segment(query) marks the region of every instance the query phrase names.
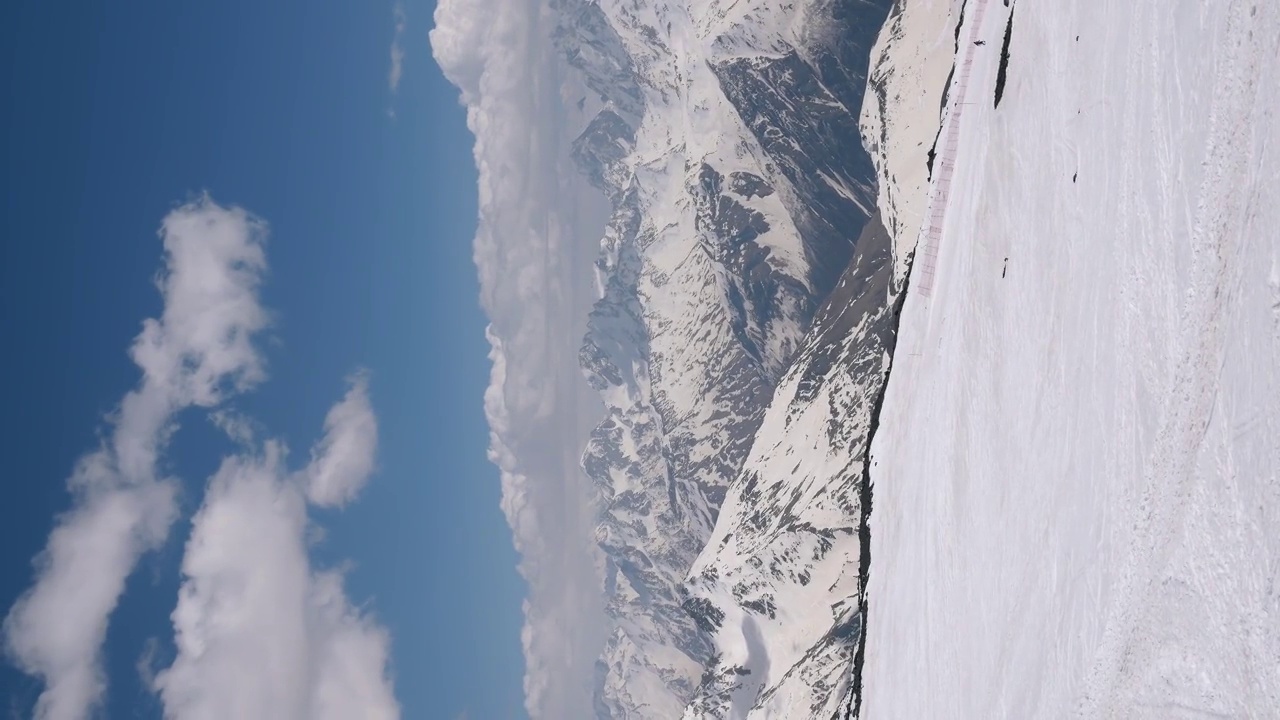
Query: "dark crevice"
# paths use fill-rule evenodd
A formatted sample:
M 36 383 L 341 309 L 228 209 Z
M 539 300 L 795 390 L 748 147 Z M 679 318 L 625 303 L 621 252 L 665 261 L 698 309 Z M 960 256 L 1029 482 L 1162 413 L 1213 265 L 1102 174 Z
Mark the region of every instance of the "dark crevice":
M 952 79 L 954 76 L 956 68 L 956 61 L 959 55 L 960 39 L 960 34 L 964 21 L 968 0 L 964 0 L 960 9 L 954 34 L 953 61 L 952 67 L 944 86 L 939 109 L 940 118 L 945 109 L 948 98 Z
M 950 94 L 951 88 L 956 72 L 956 64 L 959 54 L 960 35 L 964 20 L 968 0 L 964 0 L 960 9 L 954 35 L 953 62 L 947 78 L 943 85 L 943 89 L 939 109 L 939 127 L 932 146 L 928 152 L 927 161 L 927 179 L 932 182 L 932 174 L 938 142 L 940 138 L 942 129 L 942 120 Z
M 1004 36 L 996 83 L 994 101 L 994 107 L 998 107 L 1003 95 L 1007 77 L 1007 70 L 1010 57 L 1009 51 L 1015 10 L 1017 9 L 1015 4 L 1010 11 Z
M 932 173 L 936 157 L 937 145 L 940 139 L 942 130 L 942 124 L 940 122 L 933 144 L 928 152 L 926 164 L 928 172 L 927 175 L 927 180 L 932 183 Z
M 902 311 L 909 291 L 911 271 L 914 265 L 915 249 L 907 259 L 902 286 L 895 299 L 891 313 L 890 328 L 891 336 L 886 351 L 889 357 L 882 384 L 874 400 L 866 443 L 863 450 L 863 471 L 859 486 L 860 514 L 858 533 L 860 544 L 858 606 L 858 637 L 851 676 L 852 682 L 845 704 L 832 720 L 857 720 L 861 714 L 869 606 L 867 592 L 871 561 L 871 539 L 869 521 L 873 506 L 874 489 L 871 477 L 872 462 L 871 451 L 878 430 L 891 375 Z M 933 167 L 942 130 L 942 119 L 956 73 L 955 59 L 959 53 L 959 42 L 967 0 L 961 6 L 955 32 L 955 44 L 952 68 L 945 83 L 939 113 L 939 127 L 927 157 L 928 178 L 931 183 Z M 1007 54 L 1008 32 L 1004 46 Z
M 964 23 L 965 14 L 968 0 L 965 0 L 962 4 L 959 13 L 957 23 L 955 28 L 954 37 L 955 42 L 954 53 L 958 54 L 959 48 L 959 40 L 962 27 Z
M 873 506 L 874 487 L 871 478 L 872 461 L 871 450 L 880 425 L 880 420 L 891 376 L 902 312 L 909 289 L 911 272 L 914 262 L 914 249 L 907 260 L 902 287 L 894 300 L 891 312 L 890 331 L 891 335 L 886 349 L 889 359 L 881 386 L 874 400 L 866 443 L 863 450 L 863 468 L 859 488 L 861 515 L 858 530 L 860 549 L 858 604 L 859 629 L 852 673 L 852 683 L 843 717 L 835 720 L 855 720 L 860 717 L 863 691 L 863 676 L 867 635 L 868 603 L 867 591 L 871 558 L 871 541 L 869 521 Z

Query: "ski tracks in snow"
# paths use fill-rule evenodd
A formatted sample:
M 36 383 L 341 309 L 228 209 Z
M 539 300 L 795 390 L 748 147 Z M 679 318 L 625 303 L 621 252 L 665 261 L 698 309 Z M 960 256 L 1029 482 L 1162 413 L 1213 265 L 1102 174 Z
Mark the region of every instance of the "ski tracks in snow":
M 1259 3 L 1237 0 L 1230 5 L 1214 82 L 1215 88 L 1209 113 L 1209 132 L 1191 237 L 1190 287 L 1181 307 L 1174 379 L 1163 419 L 1146 464 L 1147 468 L 1125 559 L 1120 568 L 1101 643 L 1084 684 L 1084 695 L 1076 713 L 1085 718 L 1132 716 L 1136 709 L 1129 691 L 1141 681 L 1155 659 L 1154 624 L 1163 621 L 1154 614 L 1160 583 L 1180 542 L 1197 479 L 1197 463 L 1214 411 L 1223 361 L 1228 319 L 1239 284 L 1248 200 L 1253 192 L 1242 192 L 1238 179 L 1250 177 L 1249 162 L 1259 84 L 1271 58 L 1266 57 L 1264 42 L 1275 30 L 1273 12 Z M 1213 711 L 1171 705 L 1152 709 L 1167 716 L 1214 717 Z M 1263 685 L 1273 685 L 1272 678 L 1259 678 Z M 1217 705 L 1213 698 L 1205 697 L 1206 705 Z M 1131 137 L 1128 142 L 1141 143 L 1143 138 Z M 1246 707 L 1263 708 L 1250 701 Z
M 960 134 L 965 107 L 972 103 L 969 86 L 977 53 L 975 42 L 980 39 L 988 0 L 969 0 L 971 15 L 957 31 L 958 50 L 956 56 L 946 110 L 935 148 L 934 181 L 925 223 L 916 246 L 920 248 L 920 269 L 916 286 L 920 295 L 925 298 L 931 298 L 938 269 L 939 244 L 942 237 L 959 149 Z

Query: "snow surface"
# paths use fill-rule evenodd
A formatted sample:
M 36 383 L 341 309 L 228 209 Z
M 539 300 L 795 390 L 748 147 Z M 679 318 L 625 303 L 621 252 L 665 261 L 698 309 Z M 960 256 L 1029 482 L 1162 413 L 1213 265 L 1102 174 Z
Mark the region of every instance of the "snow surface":
M 955 143 L 939 150 L 955 161 L 938 244 L 937 270 L 930 294 L 908 292 L 879 431 L 872 445 L 874 496 L 863 718 L 1280 717 L 1280 230 L 1280 164 L 1276 155 L 1280 6 L 1262 1 L 1076 0 L 1016 3 L 1006 91 L 998 109 L 991 102 L 1009 9 L 1000 0 L 969 0 L 961 42 L 979 39 L 967 88 L 952 88 L 950 103 L 966 102 Z

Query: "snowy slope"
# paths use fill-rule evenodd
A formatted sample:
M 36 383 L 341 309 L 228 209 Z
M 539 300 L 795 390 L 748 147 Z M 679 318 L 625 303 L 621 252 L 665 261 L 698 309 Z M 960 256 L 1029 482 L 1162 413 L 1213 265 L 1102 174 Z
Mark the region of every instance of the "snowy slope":
M 938 157 L 954 159 L 930 293 L 908 292 L 879 430 L 872 447 L 874 492 L 863 718 L 1276 717 L 1280 706 L 1280 162 L 1277 117 L 1280 8 L 1267 2 L 1132 0 L 1121 3 L 970 0 L 961 42 L 978 40 L 967 87 L 952 89 L 951 103 L 966 102 L 954 145 L 942 144 Z M 997 109 L 992 104 L 1008 13 L 1014 12 L 1005 93 Z

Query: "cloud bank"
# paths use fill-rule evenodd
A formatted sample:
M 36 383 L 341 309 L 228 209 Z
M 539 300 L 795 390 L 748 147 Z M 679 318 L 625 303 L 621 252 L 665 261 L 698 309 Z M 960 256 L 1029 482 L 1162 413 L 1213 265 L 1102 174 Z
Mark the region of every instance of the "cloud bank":
M 182 568 L 184 580 L 173 618 L 178 655 L 172 666 L 158 674 L 153 682 L 163 701 L 166 717 L 175 720 L 348 720 L 392 720 L 400 716 L 388 671 L 390 639 L 384 629 L 353 607 L 344 594 L 341 572 L 312 570 L 307 549 L 307 502 L 327 507 L 348 502 L 369 479 L 376 446 L 376 423 L 367 396 L 365 377 L 357 376 L 345 398 L 328 413 L 325 436 L 312 452 L 312 462 L 300 473 L 287 472 L 283 445 L 268 441 L 260 452 L 227 458 L 211 481 L 202 507 L 195 517 Z
M 590 695 L 595 660 L 603 646 L 605 629 L 589 485 L 578 462 L 590 429 L 604 416 L 598 400 L 583 379 L 576 361 L 594 291 L 589 283 L 608 211 L 604 196 L 587 186 L 568 157 L 569 143 L 586 121 L 574 107 L 585 91 L 563 72 L 563 63 L 550 39 L 558 12 L 543 0 L 440 0 L 430 37 L 434 56 L 448 79 L 458 86 L 475 141 L 474 156 L 478 172 L 479 215 L 474 254 L 481 285 L 481 304 L 490 318 L 491 382 L 483 400 L 491 430 L 490 457 L 502 472 L 503 506 L 530 590 L 525 605 L 526 708 L 533 718 L 593 717 Z
M 4 644 L 18 667 L 46 683 L 34 713 L 39 720 L 79 720 L 100 702 L 105 685 L 99 657 L 109 617 L 140 554 L 163 543 L 176 516 L 174 480 L 157 476 L 157 461 L 172 434 L 176 413 L 190 406 L 212 407 L 230 394 L 247 389 L 264 378 L 263 360 L 253 345 L 253 337 L 268 325 L 268 316 L 258 302 L 258 288 L 265 270 L 264 225 L 241 209 L 221 207 L 204 197 L 170 212 L 161 225 L 165 266 L 157 282 L 165 306 L 160 318 L 146 320 L 129 353 L 142 372 L 141 384 L 124 396 L 100 447 L 80 460 L 67 484 L 74 495 L 72 508 L 58 519 L 44 551 L 36 559 L 36 582 L 17 602 L 4 621 Z
M 347 601 L 340 571 L 314 571 L 307 552 L 308 504 L 338 508 L 353 500 L 374 470 L 378 431 L 365 374 L 356 374 L 344 398 L 326 416 L 323 435 L 302 471 L 286 472 L 284 446 L 272 441 L 253 452 L 252 422 L 221 409 L 210 412 L 215 424 L 249 451 L 226 459 L 211 481 L 185 551 L 181 592 L 173 616 L 178 654 L 172 666 L 149 679 L 164 704 L 166 717 L 181 720 L 235 718 L 392 720 L 400 716 L 388 670 L 390 641 L 385 630 Z M 263 224 L 240 209 L 221 207 L 205 197 L 171 212 L 161 226 L 166 265 L 157 282 L 165 305 L 160 318 L 146 320 L 130 351 L 144 377 L 123 399 L 99 448 L 81 459 L 68 483 L 73 495 L 72 509 L 58 519 L 45 550 L 36 560 L 36 583 L 17 601 L 4 622 L 4 644 L 18 667 L 46 683 L 33 714 L 40 720 L 84 720 L 100 705 L 106 684 L 100 658 L 109 618 L 140 555 L 164 542 L 177 515 L 175 480 L 157 475 L 157 466 L 176 427 L 176 413 L 190 406 L 211 408 L 264 379 L 263 361 L 252 341 L 269 323 L 257 291 L 266 270 Z M 150 659 L 139 665 L 148 679 Z

